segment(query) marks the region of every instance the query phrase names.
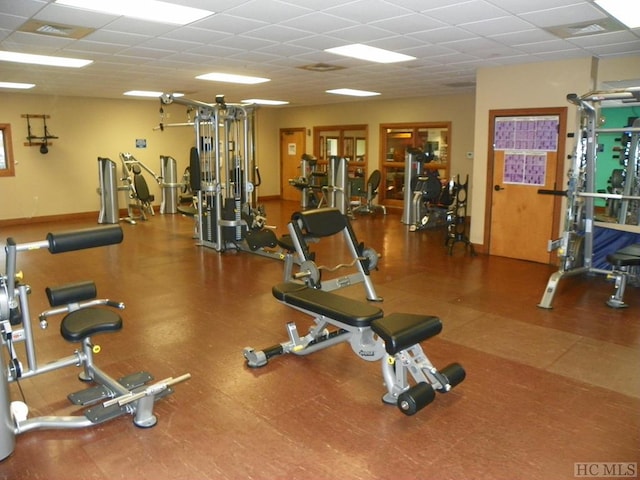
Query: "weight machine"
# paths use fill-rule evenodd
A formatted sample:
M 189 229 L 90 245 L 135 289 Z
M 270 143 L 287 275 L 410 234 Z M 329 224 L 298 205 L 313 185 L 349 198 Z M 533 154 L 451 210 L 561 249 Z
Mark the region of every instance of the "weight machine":
M 326 172 L 321 172 L 317 171 L 317 157 L 305 153 L 302 155 L 300 163 L 300 175 L 296 178 L 289 179 L 289 184 L 297 189 L 301 191 L 301 207 L 304 211 L 309 208 L 316 208 L 321 207 L 324 200 L 323 188 L 327 186 L 328 176 Z
M 7 350 L 0 353 L 0 461 L 13 454 L 18 434 L 40 429 L 75 429 L 94 426 L 127 414 L 132 414 L 134 425 L 147 429 L 158 423 L 152 409 L 156 400 L 172 393 L 171 386 L 190 378 L 189 374 L 152 383 L 153 378 L 148 372 L 140 372 L 117 379 L 111 377 L 94 363 L 94 356 L 101 348 L 91 340 L 97 335 L 117 332 L 122 329 L 123 322 L 116 310 L 123 309 L 125 304 L 107 299 L 98 299 L 95 283 L 89 281 L 48 288 L 46 294 L 52 308 L 39 314 L 40 328 L 46 329 L 51 316 L 65 315 L 60 324 L 60 334 L 67 342 L 79 344 L 79 348 L 70 356 L 40 364 L 37 359 L 34 330 L 29 305 L 30 286 L 23 282 L 22 273 L 17 270 L 17 253 L 46 248 L 53 254 L 121 243 L 123 236 L 121 226 L 107 226 L 89 229 L 47 234 L 46 240 L 19 244 L 11 238 L 7 239 L 5 250 L 5 273 L 0 275 L 0 345 Z M 28 418 L 28 405 L 22 401 L 11 401 L 9 385 L 20 381 L 70 366 L 80 367 L 79 380 L 89 383 L 89 387 L 69 395 L 68 399 L 75 405 L 88 408 L 80 415 L 51 415 Z M 25 350 L 17 348 L 21 343 Z
M 143 170 L 150 174 L 158 184 L 162 184 L 162 178 L 158 176 L 147 166 L 142 162 L 138 160 L 130 153 L 120 153 L 119 155 L 122 165 L 122 173 L 123 189 L 127 194 L 127 204 L 128 216 L 122 219 L 120 219 L 135 225 L 137 219 L 143 220 L 147 220 L 146 212 L 153 216 L 154 212 L 152 203 L 156 197 L 150 193 L 147 183 L 142 173 Z M 136 209 L 139 213 L 136 215 Z
M 406 152 L 405 159 L 404 193 L 403 202 L 404 207 L 401 222 L 407 225 L 414 226 L 418 225 L 421 221 L 420 214 L 423 194 L 421 190 L 423 185 L 428 185 L 432 182 L 437 181 L 434 195 L 439 195 L 441 188 L 440 180 L 431 176 L 431 182 L 427 182 L 428 176 L 424 165 L 430 161 L 429 157 L 421 150 L 417 148 L 408 148 Z M 416 186 L 420 186 L 420 190 L 416 191 Z M 425 178 L 424 182 L 418 179 Z M 432 186 L 430 190 L 435 190 Z
M 197 235 L 199 244 L 222 252 L 229 249 L 244 250 L 274 258 L 281 258 L 281 253 L 264 249 L 277 247 L 277 240 L 273 231 L 265 227 L 266 218 L 263 206 L 257 206 L 257 188 L 260 184 L 260 176 L 255 157 L 254 125 L 256 105 L 227 104 L 221 95 L 217 96 L 215 103 L 211 104 L 165 94 L 160 97 L 162 114 L 165 105 L 176 103 L 187 106 L 190 112 L 195 112 L 193 123 L 196 141 L 190 156 L 190 176 L 192 189 L 197 196 L 195 218 Z
M 342 214 L 352 214 L 349 210 L 351 191 L 348 173 L 349 159 L 337 156 L 329 156 L 328 168 L 326 172 L 317 172 L 317 158 L 304 153 L 300 161 L 301 176 L 295 179 L 290 179 L 289 184 L 300 190 L 302 195 L 301 209 L 326 207 L 337 208 Z
M 183 183 L 177 183 L 176 161 L 173 157 L 161 155 L 160 159 L 161 173 L 159 177 L 152 169 L 129 153 L 119 153 L 121 164 L 121 176 L 118 180 L 116 163 L 111 159 L 103 157 L 98 157 L 99 174 L 99 190 L 101 205 L 98 221 L 101 224 L 115 224 L 122 220 L 134 225 L 137 220 L 147 220 L 147 213 L 154 216 L 154 211 L 152 203 L 155 199 L 154 195 L 150 193 L 148 185 L 143 175 L 143 170 L 150 174 L 162 189 L 162 196 L 160 208 L 160 213 L 169 214 L 177 212 L 177 191 L 183 187 Z M 127 216 L 119 219 L 119 206 L 118 195 L 121 191 L 126 193 L 127 209 Z M 123 184 L 118 184 L 119 179 Z
M 567 100 L 577 107 L 577 122 L 576 143 L 568 176 L 567 190 L 540 190 L 538 193 L 567 196 L 564 229 L 561 238 L 549 241 L 548 251 L 557 250 L 560 261 L 560 268 L 550 276 L 541 300 L 538 306 L 542 308 L 552 308 L 552 302 L 559 282 L 562 278 L 587 273 L 603 274 L 616 277 L 617 273 L 606 269 L 598 268 L 593 264 L 594 248 L 594 227 L 608 228 L 624 231 L 640 233 L 637 211 L 640 206 L 640 193 L 638 185 L 640 163 L 638 141 L 640 126 L 600 129 L 598 123 L 600 108 L 610 102 L 640 102 L 640 89 L 636 88 L 591 92 L 581 96 L 574 94 L 567 95 Z M 596 190 L 596 169 L 598 150 L 598 137 L 600 133 L 626 133 L 630 135 L 624 193 L 603 193 Z M 617 222 L 598 222 L 595 215 L 595 202 L 597 198 L 621 201 Z

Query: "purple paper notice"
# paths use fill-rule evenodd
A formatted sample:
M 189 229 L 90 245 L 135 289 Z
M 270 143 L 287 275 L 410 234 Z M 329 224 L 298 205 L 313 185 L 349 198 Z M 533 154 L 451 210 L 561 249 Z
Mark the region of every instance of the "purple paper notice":
M 509 151 L 505 153 L 503 179 L 503 183 L 541 186 L 545 185 L 547 153 Z
M 522 150 L 553 151 L 557 151 L 559 119 L 557 116 L 540 116 L 536 117 L 500 117 L 495 119 L 494 144 L 494 150 Z

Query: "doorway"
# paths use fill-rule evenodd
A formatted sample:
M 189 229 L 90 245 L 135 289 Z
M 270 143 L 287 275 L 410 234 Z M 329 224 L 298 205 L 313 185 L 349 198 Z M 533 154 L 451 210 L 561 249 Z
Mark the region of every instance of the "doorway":
M 489 111 L 489 140 L 486 211 L 484 244 L 488 246 L 488 254 L 549 264 L 555 263 L 556 254 L 548 251 L 548 242 L 558 236 L 562 201 L 561 196 L 541 194 L 540 191 L 556 191 L 563 188 L 564 160 L 564 144 L 566 136 L 567 107 L 500 110 Z
M 306 132 L 305 128 L 293 128 L 289 129 L 280 129 L 280 160 L 281 182 L 280 187 L 281 199 L 286 200 L 301 201 L 301 194 L 300 190 L 291 185 L 288 180 L 298 178 L 304 173 L 300 171 L 300 162 L 306 148 Z

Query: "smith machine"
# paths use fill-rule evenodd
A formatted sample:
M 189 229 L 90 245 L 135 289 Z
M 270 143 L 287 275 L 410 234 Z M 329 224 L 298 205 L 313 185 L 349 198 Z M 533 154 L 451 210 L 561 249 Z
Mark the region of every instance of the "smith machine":
M 590 92 L 584 95 L 569 94 L 566 99 L 577 107 L 577 122 L 576 143 L 569 172 L 567 189 L 562 191 L 544 190 L 538 193 L 567 196 L 564 230 L 560 239 L 549 241 L 549 251 L 557 250 L 561 268 L 550 277 L 538 307 L 552 309 L 552 302 L 561 278 L 586 273 L 604 274 L 615 280 L 616 291 L 606 303 L 612 308 L 626 307 L 622 299 L 627 279 L 640 283 L 640 223 L 640 149 L 638 141 L 640 134 L 640 124 L 638 120 L 629 125 L 616 128 L 600 128 L 598 124 L 601 107 L 640 101 L 640 89 L 631 89 Z M 598 135 L 607 133 L 621 134 L 624 157 L 621 158 L 620 181 L 612 182 L 612 191 L 606 192 L 596 190 L 596 170 L 599 147 Z M 606 260 L 614 269 L 606 269 L 594 264 L 594 253 L 596 226 L 603 231 L 618 231 L 619 235 L 626 234 L 629 239 L 628 244 L 635 241 L 637 245 L 628 245 L 621 250 L 606 255 Z M 595 201 L 599 198 L 615 205 L 613 216 L 596 216 Z

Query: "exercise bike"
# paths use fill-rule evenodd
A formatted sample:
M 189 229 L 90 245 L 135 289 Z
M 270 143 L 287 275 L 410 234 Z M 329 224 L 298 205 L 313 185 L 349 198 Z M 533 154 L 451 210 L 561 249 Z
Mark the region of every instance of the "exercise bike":
M 153 427 L 158 421 L 153 411 L 154 401 L 173 392 L 171 386 L 190 378 L 190 374 L 169 378 L 150 384 L 154 377 L 143 371 L 116 380 L 95 365 L 93 357 L 101 348 L 92 341 L 92 336 L 122 330 L 123 321 L 117 311 L 125 308 L 124 304 L 107 299 L 98 299 L 94 282 L 83 282 L 45 289 L 51 308 L 39 314 L 39 326 L 46 330 L 50 317 L 64 314 L 59 331 L 66 341 L 81 345 L 72 355 L 41 364 L 37 360 L 34 330 L 29 305 L 30 286 L 23 282 L 22 273 L 17 271 L 17 253 L 46 248 L 53 254 L 120 243 L 124 237 L 121 227 L 117 225 L 49 234 L 44 241 L 17 244 L 12 238 L 7 239 L 5 248 L 6 262 L 5 274 L 0 274 L 0 339 L 8 355 L 0 351 L 0 461 L 14 453 L 17 435 L 37 429 L 75 429 L 93 426 L 127 414 L 133 415 L 133 424 L 142 428 Z M 89 408 L 81 415 L 28 417 L 28 407 L 24 401 L 10 401 L 10 384 L 43 374 L 69 366 L 81 367 L 80 380 L 93 384 L 90 388 L 68 395 L 72 404 Z M 23 344 L 25 351 L 18 354 L 18 344 Z M 22 360 L 26 356 L 26 366 Z

